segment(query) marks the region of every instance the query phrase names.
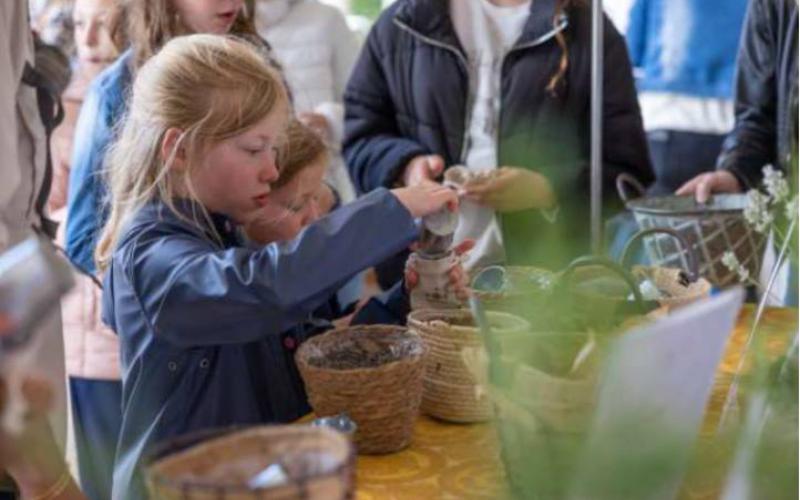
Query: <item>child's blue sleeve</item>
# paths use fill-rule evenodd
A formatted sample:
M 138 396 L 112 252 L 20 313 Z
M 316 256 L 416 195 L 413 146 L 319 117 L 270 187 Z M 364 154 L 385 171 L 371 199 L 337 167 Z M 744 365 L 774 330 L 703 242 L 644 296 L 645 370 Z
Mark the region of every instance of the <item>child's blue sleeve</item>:
M 105 192 L 104 182 L 102 177 L 103 159 L 112 136 L 109 107 L 106 97 L 97 86 L 92 85 L 82 106 L 76 126 L 75 143 L 69 182 L 68 199 L 69 216 L 66 223 L 66 252 L 70 260 L 92 273 L 95 269 L 93 254 L 99 227 L 104 217 L 102 203 Z
M 126 277 L 132 283 L 135 294 L 157 337 L 184 347 L 246 342 L 284 331 L 308 317 L 309 313 L 326 301 L 347 279 L 403 249 L 416 239 L 418 230 L 410 214 L 390 192 L 381 189 L 343 207 L 309 226 L 291 244 L 269 245 L 259 250 L 236 248 L 215 251 L 210 244 L 190 234 L 143 235 L 130 248 L 133 255 L 127 258 Z

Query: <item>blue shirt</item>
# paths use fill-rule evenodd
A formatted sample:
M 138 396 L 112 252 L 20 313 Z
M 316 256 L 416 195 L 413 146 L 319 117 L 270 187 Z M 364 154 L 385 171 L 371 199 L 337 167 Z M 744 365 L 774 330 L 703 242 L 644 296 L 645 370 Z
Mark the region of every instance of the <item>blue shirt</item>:
M 704 98 L 719 98 L 732 99 L 736 58 L 748 0 L 636 0 L 631 10 L 629 26 L 626 36 L 639 90 L 675 93 Z
M 290 245 L 269 245 L 258 249 L 244 248 L 229 220 L 214 216 L 215 224 L 224 241 L 216 243 L 210 233 L 178 217 L 163 204 L 153 203 L 143 208 L 128 225 L 117 246 L 104 282 L 103 319 L 120 337 L 123 386 L 123 418 L 114 473 L 113 499 L 145 499 L 141 465 L 154 443 L 202 429 L 293 420 L 309 411 L 293 359 L 293 348 L 303 340 L 308 332 L 296 327 L 352 276 L 408 246 L 419 234 L 411 214 L 386 189 L 379 189 L 333 212 L 305 229 Z M 191 206 L 185 202 L 178 205 L 183 213 L 191 213 Z
M 93 80 L 84 100 L 76 126 L 68 193 L 68 216 L 66 226 L 66 252 L 71 261 L 90 272 L 96 271 L 93 256 L 98 234 L 107 217 L 105 206 L 106 190 L 103 178 L 103 165 L 106 152 L 114 137 L 115 128 L 126 110 L 127 96 L 132 80 L 130 66 L 133 50 L 128 50 Z

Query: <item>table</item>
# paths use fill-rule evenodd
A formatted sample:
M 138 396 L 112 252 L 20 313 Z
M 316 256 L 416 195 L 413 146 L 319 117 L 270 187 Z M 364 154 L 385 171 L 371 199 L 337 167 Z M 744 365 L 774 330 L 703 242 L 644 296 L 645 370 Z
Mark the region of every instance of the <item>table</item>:
M 357 464 L 357 499 L 456 498 L 492 499 L 501 497 L 507 492 L 497 437 L 491 424 L 462 425 L 445 423 L 421 416 L 416 425 L 414 439 L 410 447 L 398 453 L 382 456 L 359 456 Z M 722 406 L 749 330 L 753 312 L 753 306 L 745 306 L 732 333 L 723 359 L 720 364 L 701 432 L 701 441 L 710 439 L 716 427 Z M 796 309 L 773 308 L 767 310 L 762 321 L 761 334 L 767 336 L 767 352 L 774 359 L 784 353 L 790 339 L 787 335 L 798 328 L 798 313 Z M 718 475 L 690 469 L 680 497 L 690 499 L 715 498 L 718 491 Z

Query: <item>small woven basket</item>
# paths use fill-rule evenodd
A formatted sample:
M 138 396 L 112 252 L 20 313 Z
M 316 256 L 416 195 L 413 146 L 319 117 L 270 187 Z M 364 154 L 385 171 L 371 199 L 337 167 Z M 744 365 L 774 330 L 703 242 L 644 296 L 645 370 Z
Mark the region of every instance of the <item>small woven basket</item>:
M 162 446 L 161 454 L 147 467 L 146 475 L 150 496 L 162 500 L 251 500 L 255 498 L 294 499 L 341 499 L 352 498 L 354 490 L 355 456 L 352 444 L 344 435 L 329 429 L 298 425 L 256 427 L 240 430 L 204 433 L 182 437 Z M 284 484 L 263 488 L 248 487 L 248 482 L 269 466 L 277 463 L 284 466 L 288 479 Z
M 722 263 L 722 257 L 726 251 L 732 251 L 740 262 L 749 270 L 751 276 L 759 276 L 766 238 L 752 229 L 746 221 L 743 214 L 747 201 L 746 194 L 715 195 L 708 204 L 698 204 L 693 197 L 682 197 L 674 196 L 629 198 L 625 185 L 634 185 L 641 196 L 644 190 L 623 174 L 617 181 L 618 190 L 628 209 L 632 211 L 640 229 L 671 227 L 685 238 L 694 252 L 699 256 L 699 273 L 715 286 L 724 287 L 738 282 L 737 274 Z M 644 243 L 652 265 L 670 268 L 687 268 L 687 255 L 675 240 L 665 235 L 652 235 Z
M 659 292 L 661 296 L 656 300 L 669 311 L 687 305 L 710 295 L 712 286 L 707 279 L 700 277 L 698 257 L 684 237 L 675 230 L 668 228 L 650 228 L 638 231 L 627 243 L 620 258 L 620 265 L 625 267 L 635 245 L 645 238 L 656 234 L 670 236 L 679 243 L 685 260 L 687 264 L 686 271 L 676 268 L 667 268 L 656 266 L 633 266 L 631 273 L 638 280 L 649 280 Z
M 709 281 L 703 278 L 685 287 L 681 282 L 681 270 L 649 266 L 633 266 L 632 275 L 639 277 L 645 277 L 653 282 L 660 291 L 663 295 L 656 300 L 670 311 L 710 296 L 712 287 Z
M 296 361 L 305 384 L 311 406 L 319 417 L 347 413 L 357 424 L 355 439 L 358 452 L 366 454 L 392 453 L 407 447 L 410 443 L 421 400 L 426 349 L 422 339 L 416 334 L 403 327 L 378 325 L 374 326 L 355 326 L 334 330 L 306 341 L 296 353 Z
M 463 352 L 468 349 L 482 349 L 483 343 L 471 313 L 463 310 L 419 310 L 411 313 L 408 318 L 408 327 L 422 337 L 429 351 L 426 363 L 422 404 L 423 413 L 447 421 L 465 423 L 485 421 L 491 418 L 492 412 L 488 395 L 474 375 L 464 358 Z M 493 335 L 498 338 L 503 338 L 528 334 L 530 327 L 528 322 L 513 315 L 497 312 L 488 312 L 487 316 Z

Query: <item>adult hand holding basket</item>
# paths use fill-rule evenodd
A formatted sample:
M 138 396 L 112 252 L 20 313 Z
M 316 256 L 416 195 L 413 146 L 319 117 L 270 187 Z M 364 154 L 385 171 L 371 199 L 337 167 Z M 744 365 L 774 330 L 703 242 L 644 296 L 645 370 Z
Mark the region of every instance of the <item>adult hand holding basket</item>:
M 661 228 L 672 229 L 686 241 L 687 245 L 698 257 L 699 274 L 715 286 L 722 287 L 738 283 L 738 275 L 723 263 L 723 256 L 730 250 L 749 272 L 749 276 L 757 276 L 760 271 L 766 238 L 752 229 L 744 218 L 744 210 L 747 205 L 747 197 L 743 194 L 722 194 L 712 196 L 707 203 L 698 203 L 693 196 L 672 196 L 645 197 L 641 185 L 622 173 L 617 180 L 618 191 L 627 208 L 632 211 L 640 229 Z M 667 235 L 650 235 L 644 241 L 651 264 L 665 268 L 686 267 L 685 253 L 675 239 Z M 630 194 L 630 186 L 634 189 L 635 195 Z

